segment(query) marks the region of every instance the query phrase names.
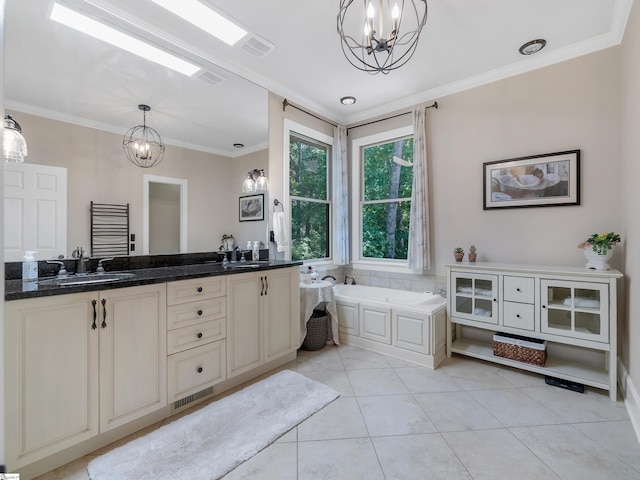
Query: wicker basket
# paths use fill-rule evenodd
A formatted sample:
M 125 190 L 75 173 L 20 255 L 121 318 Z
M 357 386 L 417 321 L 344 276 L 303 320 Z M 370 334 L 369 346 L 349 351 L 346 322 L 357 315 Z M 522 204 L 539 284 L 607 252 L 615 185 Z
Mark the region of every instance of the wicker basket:
M 328 337 L 327 324 L 327 317 L 326 313 L 319 313 L 314 311 L 314 313 L 307 322 L 307 334 L 301 346 L 302 349 L 311 351 L 320 350 L 326 345 Z
M 546 359 L 546 341 L 515 335 L 500 333 L 493 335 L 493 355 L 539 366 L 544 366 Z

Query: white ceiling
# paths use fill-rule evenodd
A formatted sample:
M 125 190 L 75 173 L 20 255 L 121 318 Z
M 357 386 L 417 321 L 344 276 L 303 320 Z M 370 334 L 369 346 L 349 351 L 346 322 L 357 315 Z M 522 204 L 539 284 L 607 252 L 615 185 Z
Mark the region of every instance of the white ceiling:
M 144 102 L 152 107 L 146 123 L 158 130 L 167 143 L 230 156 L 249 153 L 267 147 L 267 89 L 287 98 L 290 102 L 345 125 L 422 102 L 437 100 L 442 96 L 619 44 L 633 0 L 430 0 L 428 19 L 415 55 L 407 65 L 386 75 L 371 75 L 355 69 L 344 59 L 335 27 L 339 0 L 271 0 L 267 1 L 199 0 L 238 22 L 257 37 L 274 45 L 274 49 L 261 59 L 244 52 L 241 42 L 232 48 L 147 0 L 59 0 L 69 6 L 106 20 L 129 33 L 151 42 L 202 66 L 202 72 L 225 79 L 216 86 L 203 80 L 199 72 L 190 79 L 49 20 L 53 0 L 6 0 L 5 107 L 10 111 L 31 113 L 124 134 L 127 129 L 143 121 L 137 105 Z M 526 58 L 518 53 L 519 45 L 536 38 L 547 39 L 547 46 L 539 53 Z M 357 97 L 356 105 L 342 106 L 338 100 L 347 94 Z M 233 149 L 233 142 L 246 144 L 242 150 Z

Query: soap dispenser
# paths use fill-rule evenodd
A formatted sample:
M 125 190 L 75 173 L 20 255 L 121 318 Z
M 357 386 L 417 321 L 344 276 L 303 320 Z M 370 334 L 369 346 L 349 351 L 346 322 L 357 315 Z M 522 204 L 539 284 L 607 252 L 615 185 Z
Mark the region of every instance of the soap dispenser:
M 26 251 L 24 256 L 22 260 L 22 278 L 24 282 L 33 282 L 37 281 L 38 277 L 38 264 L 35 256 L 36 251 Z

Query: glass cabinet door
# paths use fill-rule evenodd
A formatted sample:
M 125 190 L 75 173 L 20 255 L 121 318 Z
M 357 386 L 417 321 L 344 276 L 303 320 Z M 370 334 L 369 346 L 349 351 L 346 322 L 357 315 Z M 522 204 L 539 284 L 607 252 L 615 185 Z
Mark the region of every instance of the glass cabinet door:
M 608 342 L 609 338 L 608 307 L 609 309 L 608 284 L 562 281 L 557 281 L 541 279 L 541 332 L 582 339 L 603 342 Z
M 464 273 L 453 273 L 451 277 L 451 283 L 450 290 L 452 297 L 452 316 L 459 318 L 464 318 L 485 323 L 498 324 L 497 279 L 497 275 L 476 274 Z

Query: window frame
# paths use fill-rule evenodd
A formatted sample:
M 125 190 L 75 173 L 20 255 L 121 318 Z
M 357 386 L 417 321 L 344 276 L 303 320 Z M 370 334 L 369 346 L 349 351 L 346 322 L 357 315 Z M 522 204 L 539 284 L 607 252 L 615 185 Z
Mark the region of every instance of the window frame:
M 328 146 L 327 171 L 327 193 L 329 210 L 328 227 L 329 227 L 328 234 L 329 256 L 324 258 L 302 260 L 304 265 L 333 265 L 333 194 L 332 175 L 333 167 L 332 153 L 334 138 L 331 136 L 289 119 L 284 119 L 283 167 L 283 195 L 285 212 L 288 217 L 290 226 L 289 237 L 292 242 L 292 199 L 290 193 L 290 169 L 289 146 L 292 134 L 295 136 L 301 136 Z M 291 248 L 286 253 L 286 259 L 291 261 Z
M 390 259 L 362 257 L 362 213 L 363 195 L 364 176 L 362 152 L 365 147 L 387 143 L 394 140 L 414 135 L 413 125 L 409 125 L 354 139 L 351 143 L 351 205 L 352 219 L 351 226 L 353 234 L 351 243 L 352 253 L 352 267 L 356 269 L 362 269 L 386 271 L 405 273 L 414 273 L 408 268 L 406 259 Z

